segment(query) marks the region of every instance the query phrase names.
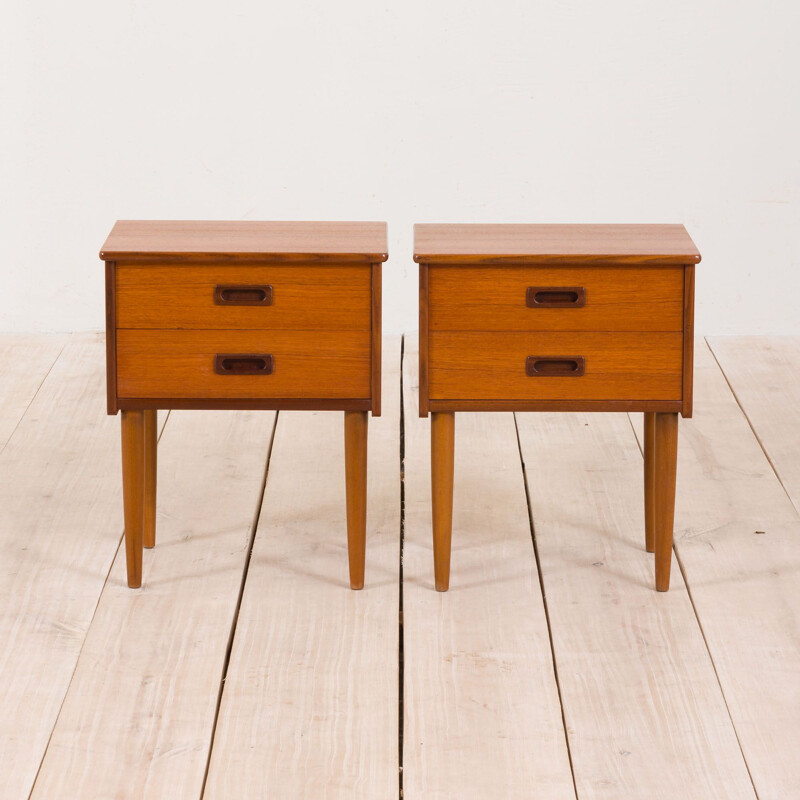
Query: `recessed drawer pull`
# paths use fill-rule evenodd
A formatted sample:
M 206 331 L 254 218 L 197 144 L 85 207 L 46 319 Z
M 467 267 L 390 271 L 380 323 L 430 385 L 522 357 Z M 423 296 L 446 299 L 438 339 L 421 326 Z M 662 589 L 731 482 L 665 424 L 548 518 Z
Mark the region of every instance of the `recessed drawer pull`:
M 273 373 L 274 367 L 274 357 L 270 354 L 219 354 L 215 356 L 214 367 L 215 373 L 222 375 L 269 375 Z
M 586 293 L 584 287 L 528 287 L 526 294 L 526 306 L 533 308 L 578 308 L 586 305 Z
M 218 305 L 244 305 L 248 306 L 259 305 L 267 306 L 273 304 L 273 285 L 216 285 L 214 289 L 214 303 Z
M 585 358 L 581 356 L 528 356 L 526 360 L 526 374 L 531 377 L 579 377 L 585 374 Z

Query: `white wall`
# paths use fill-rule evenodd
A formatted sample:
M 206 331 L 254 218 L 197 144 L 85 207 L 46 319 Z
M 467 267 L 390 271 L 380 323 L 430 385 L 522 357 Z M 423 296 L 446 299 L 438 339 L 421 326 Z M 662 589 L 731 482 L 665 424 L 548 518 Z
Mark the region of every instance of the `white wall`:
M 232 0 L 218 4 L 164 0 L 5 1 L 0 12 L 2 289 L 0 293 L 0 330 L 64 330 L 103 327 L 103 277 L 97 252 L 116 218 L 297 219 L 387 219 L 391 257 L 384 271 L 384 326 L 388 332 L 416 328 L 416 268 L 411 259 L 413 221 L 685 222 L 705 258 L 698 269 L 698 332 L 800 332 L 800 314 L 796 313 L 800 262 L 800 16 L 796 0 L 554 1 L 368 0 Z

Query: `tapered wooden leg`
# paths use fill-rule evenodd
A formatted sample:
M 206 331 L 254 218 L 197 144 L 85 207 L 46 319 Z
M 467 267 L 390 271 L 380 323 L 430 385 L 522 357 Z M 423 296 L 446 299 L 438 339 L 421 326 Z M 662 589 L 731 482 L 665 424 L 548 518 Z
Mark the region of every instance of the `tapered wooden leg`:
M 144 415 L 144 507 L 143 540 L 144 548 L 154 548 L 156 539 L 157 475 L 157 410 L 145 410 Z
M 368 417 L 365 411 L 345 411 L 345 463 L 346 485 L 347 527 L 350 585 L 352 589 L 363 589 L 364 583 L 366 532 L 367 488 L 367 463 Z
M 128 585 L 132 588 L 140 588 L 142 581 L 142 562 L 144 503 L 144 411 L 121 411 L 122 466 L 126 555 Z
M 451 412 L 431 412 L 431 471 L 432 493 L 433 545 L 435 587 L 437 591 L 447 591 L 449 587 L 452 523 L 454 459 L 454 428 L 455 414 Z
M 644 505 L 646 552 L 653 553 L 655 549 L 655 412 L 645 412 L 644 417 Z
M 665 591 L 669 589 L 672 554 L 677 458 L 678 413 L 656 413 L 655 418 L 655 581 L 657 591 Z

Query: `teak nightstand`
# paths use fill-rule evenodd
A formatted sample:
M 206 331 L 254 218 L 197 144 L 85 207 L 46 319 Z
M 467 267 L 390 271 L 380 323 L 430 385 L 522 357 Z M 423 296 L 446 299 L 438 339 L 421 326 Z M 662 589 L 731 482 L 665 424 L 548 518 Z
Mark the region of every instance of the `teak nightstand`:
M 386 223 L 120 221 L 115 224 L 99 256 L 106 264 L 107 382 L 108 414 L 121 412 L 123 489 L 128 586 L 142 585 L 142 548 L 155 546 L 157 409 L 308 409 L 344 411 L 347 532 L 351 588 L 363 588 L 365 555 L 368 411 L 380 415 L 381 359 L 381 263 L 387 259 Z
M 453 489 L 455 411 L 644 411 L 645 536 L 647 552 L 655 552 L 655 583 L 659 592 L 669 589 L 674 516 L 678 415 L 692 416 L 694 269 L 701 257 L 683 225 L 425 225 L 415 225 L 415 259 L 420 265 L 420 416 L 431 414 L 434 568 L 436 590 L 445 591 L 449 585 Z

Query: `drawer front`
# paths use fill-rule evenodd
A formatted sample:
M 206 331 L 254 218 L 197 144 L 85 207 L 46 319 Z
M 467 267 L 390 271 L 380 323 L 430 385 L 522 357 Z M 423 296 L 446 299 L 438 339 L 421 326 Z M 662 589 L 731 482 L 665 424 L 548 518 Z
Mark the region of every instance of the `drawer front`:
M 117 393 L 120 398 L 193 398 L 216 399 L 271 398 L 370 398 L 370 331 L 228 331 L 126 330 L 117 330 Z
M 269 329 L 326 330 L 369 330 L 371 307 L 371 265 L 249 265 L 245 266 L 215 265 L 135 265 L 122 262 L 116 266 L 116 315 L 118 329 Z
M 682 369 L 683 337 L 681 333 L 641 333 L 591 332 L 583 333 L 563 332 L 543 333 L 432 331 L 429 335 L 429 398 L 435 400 L 680 400 L 682 392 Z
M 429 303 L 429 326 L 431 330 L 542 331 L 681 331 L 683 326 L 684 267 L 676 267 L 527 267 L 437 266 L 429 267 L 428 283 Z

